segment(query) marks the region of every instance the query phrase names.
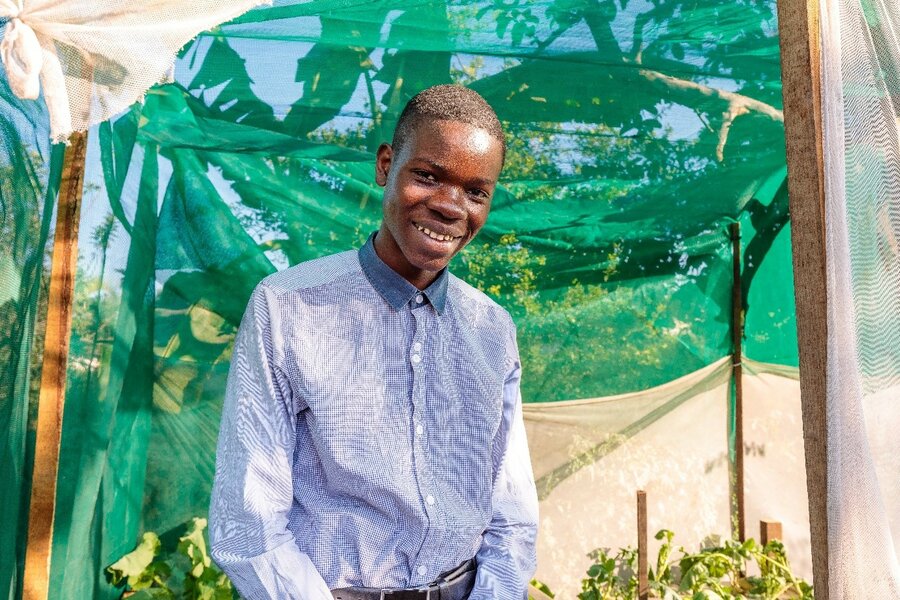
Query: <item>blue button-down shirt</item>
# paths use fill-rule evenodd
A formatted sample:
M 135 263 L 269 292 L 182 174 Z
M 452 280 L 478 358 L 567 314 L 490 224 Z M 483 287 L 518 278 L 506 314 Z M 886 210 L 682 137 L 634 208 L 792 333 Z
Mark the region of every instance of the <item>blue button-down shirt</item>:
M 373 249 L 373 235 L 361 249 L 307 262 L 266 278 L 254 291 L 236 338 L 219 436 L 215 482 L 210 510 L 210 537 L 213 556 L 246 598 L 319 598 L 301 582 L 312 571 L 326 586 L 413 587 L 433 582 L 440 574 L 475 556 L 479 567 L 472 600 L 523 599 L 535 565 L 537 501 L 525 436 L 519 393 L 520 368 L 513 324 L 507 312 L 479 291 L 445 271 L 425 291 L 419 291 L 382 262 Z

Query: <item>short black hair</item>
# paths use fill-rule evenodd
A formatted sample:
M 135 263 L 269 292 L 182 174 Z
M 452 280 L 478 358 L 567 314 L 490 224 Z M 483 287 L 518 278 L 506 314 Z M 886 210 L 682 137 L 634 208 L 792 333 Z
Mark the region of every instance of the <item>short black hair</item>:
M 427 119 L 463 122 L 485 130 L 493 137 L 501 143 L 503 160 L 505 160 L 506 148 L 505 136 L 500 122 L 494 110 L 482 96 L 473 90 L 457 84 L 443 84 L 427 88 L 411 98 L 404 108 L 397 123 L 391 145 L 395 152 L 399 152 L 412 132 L 420 122 Z

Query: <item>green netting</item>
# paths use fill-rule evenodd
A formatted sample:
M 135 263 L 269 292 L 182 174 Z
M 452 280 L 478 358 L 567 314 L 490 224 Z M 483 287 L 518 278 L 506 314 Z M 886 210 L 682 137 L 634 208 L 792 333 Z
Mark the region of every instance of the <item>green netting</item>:
M 525 402 L 548 403 L 640 391 L 697 371 L 731 353 L 732 252 L 728 224 L 741 222 L 747 355 L 758 360 L 796 366 L 779 59 L 774 0 L 564 0 L 475 2 L 285 1 L 253 11 L 194 40 L 176 63 L 175 83 L 150 90 L 144 105 L 90 133 L 75 319 L 73 326 L 52 574 L 55 597 L 112 598 L 118 593 L 106 584 L 101 569 L 132 548 L 141 530 L 171 532 L 207 508 L 221 400 L 235 330 L 253 286 L 266 274 L 301 261 L 360 245 L 380 221 L 381 194 L 373 179 L 373 151 L 389 137 L 404 102 L 427 85 L 452 81 L 468 85 L 485 95 L 506 125 L 510 152 L 489 222 L 480 236 L 453 264 L 453 272 L 483 289 L 509 309 L 518 324 Z
M 13 96 L 5 79 L 0 79 L 0 221 L 0 365 L 0 596 L 14 598 L 20 590 L 30 489 L 30 464 L 34 441 L 33 405 L 29 400 L 35 396 L 40 366 L 29 361 L 36 334 L 42 335 L 45 303 L 38 303 L 42 280 L 46 279 L 45 265 L 46 247 L 53 215 L 53 205 L 60 176 L 62 153 L 59 147 L 50 148 L 46 113 L 36 104 L 24 106 Z

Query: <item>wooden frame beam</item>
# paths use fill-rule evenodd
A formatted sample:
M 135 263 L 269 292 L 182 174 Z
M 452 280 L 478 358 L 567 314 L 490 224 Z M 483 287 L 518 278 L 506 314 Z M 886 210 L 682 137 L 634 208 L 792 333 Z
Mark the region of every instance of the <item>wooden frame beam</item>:
M 760 520 L 759 526 L 760 528 L 760 543 L 764 546 L 773 540 L 783 540 L 783 530 L 782 523 L 778 521 L 764 520 Z
M 733 276 L 732 295 L 732 372 L 734 396 L 734 424 L 735 430 L 734 441 L 735 453 L 733 494 L 734 494 L 734 507 L 736 511 L 737 539 L 742 542 L 746 541 L 745 516 L 745 466 L 743 402 L 742 357 L 742 342 L 744 331 L 744 315 L 741 268 L 741 234 L 740 223 L 731 223 L 729 230 L 732 243 Z
M 791 217 L 793 262 L 799 350 L 801 395 L 814 580 L 817 600 L 828 600 L 829 586 L 826 405 L 827 324 L 823 138 L 822 122 L 819 0 L 779 0 L 778 5 L 789 192 Z
M 638 559 L 638 600 L 648 600 L 649 596 L 649 572 L 648 549 L 648 524 L 647 495 L 645 490 L 640 490 L 636 492 L 637 515 Z
M 65 153 L 57 212 L 57 219 L 52 256 L 45 341 L 43 353 L 33 476 L 24 575 L 23 594 L 24 600 L 46 600 L 49 593 L 49 581 L 59 455 L 66 386 L 66 374 L 77 258 L 78 231 L 87 145 L 87 132 L 73 133 Z

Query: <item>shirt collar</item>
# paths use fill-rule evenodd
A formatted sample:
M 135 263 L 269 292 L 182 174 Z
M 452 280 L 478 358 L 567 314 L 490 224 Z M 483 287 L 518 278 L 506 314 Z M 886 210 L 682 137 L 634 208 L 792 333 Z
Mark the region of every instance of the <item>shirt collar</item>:
M 364 245 L 360 249 L 358 254 L 361 267 L 368 280 L 384 299 L 396 310 L 400 309 L 411 301 L 419 290 L 387 265 L 377 254 L 374 248 L 374 239 L 377 232 L 371 234 Z M 449 277 L 447 268 L 441 270 L 437 278 L 422 292 L 435 309 L 438 314 L 442 313 L 445 307 Z

